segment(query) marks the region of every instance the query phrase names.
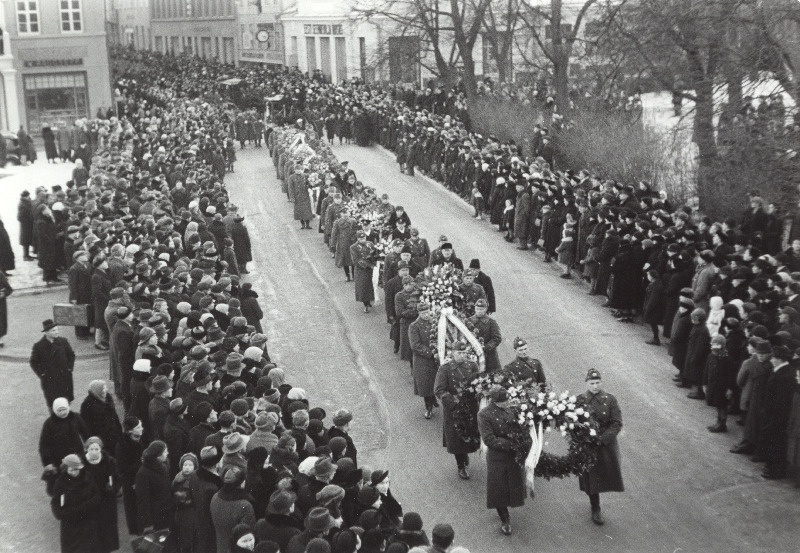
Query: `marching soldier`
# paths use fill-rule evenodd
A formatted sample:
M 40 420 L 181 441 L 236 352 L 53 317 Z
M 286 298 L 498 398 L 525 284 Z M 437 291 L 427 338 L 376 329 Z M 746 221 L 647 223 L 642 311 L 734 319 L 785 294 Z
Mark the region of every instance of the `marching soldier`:
M 519 381 L 525 380 L 529 380 L 540 385 L 542 389 L 546 383 L 546 379 L 544 371 L 540 361 L 531 357 L 527 343 L 524 339 L 518 337 L 514 340 L 513 345 L 516 355 L 515 359 L 504 367 L 505 372 Z
M 462 278 L 462 285 L 460 289 L 463 299 L 463 310 L 467 317 L 471 317 L 474 313 L 475 302 L 480 299 L 486 299 L 486 294 L 482 286 L 474 282 L 477 275 L 477 271 L 473 269 L 468 269 L 464 271 Z
M 362 229 L 356 232 L 357 242 L 349 247 L 354 270 L 355 294 L 356 301 L 364 304 L 364 313 L 370 313 L 371 304 L 374 300 L 374 291 L 372 279 L 375 263 L 373 256 L 374 252 L 374 245 L 366 240 L 366 234 Z
M 599 494 L 605 492 L 624 492 L 624 487 L 621 472 L 620 454 L 617 437 L 623 426 L 621 411 L 617 400 L 614 396 L 603 391 L 601 375 L 597 369 L 590 369 L 586 377 L 587 391 L 577 397 L 576 406 L 582 407 L 592 415 L 599 426 L 598 435 L 601 443 L 596 464 L 591 470 L 580 476 L 579 482 L 581 490 L 589 496 L 593 522 L 598 525 L 604 525 L 604 520 L 601 513 Z
M 408 326 L 409 345 L 413 353 L 412 368 L 415 395 L 423 397 L 426 409 L 425 418 L 430 419 L 432 415 L 432 409 L 438 405 L 434 391 L 435 380 L 438 367 L 437 350 L 431 346 L 431 334 L 434 329 L 435 323 L 430 304 L 421 300 L 417 305 L 419 317 Z
M 490 404 L 478 412 L 478 425 L 481 437 L 488 449 L 486 457 L 487 475 L 487 508 L 496 509 L 501 520 L 501 532 L 505 535 L 511 535 L 511 529 L 509 507 L 519 507 L 524 505 L 525 497 L 525 482 L 523 466 L 516 462 L 509 437 L 517 425 L 515 412 L 510 408 L 506 389 L 495 385 L 489 393 Z
M 481 298 L 475 302 L 475 315 L 471 317 L 467 320 L 467 325 L 472 331 L 475 336 L 482 344 L 484 352 L 485 364 L 485 368 L 487 372 L 494 372 L 500 370 L 501 366 L 498 353 L 497 348 L 502 341 L 502 337 L 498 323 L 492 317 L 488 315 L 488 300 Z
M 417 300 L 414 294 L 415 283 L 413 277 L 407 276 L 401 280 L 403 289 L 396 294 L 394 300 L 394 308 L 396 316 L 394 324 L 397 325 L 397 331 L 395 335 L 395 353 L 400 352 L 401 360 L 412 362 L 412 351 L 409 340 L 409 327 L 412 322 L 416 320 L 418 315 L 417 306 Z
M 459 341 L 453 345 L 452 360 L 439 368 L 435 383 L 435 395 L 441 400 L 443 407 L 443 444 L 447 451 L 455 456 L 459 477 L 465 480 L 470 478 L 467 468 L 469 464 L 468 454 L 477 451 L 480 442 L 471 444 L 464 441 L 456 428 L 453 411 L 461 400 L 458 396 L 459 389 L 467 385 L 479 375 L 479 368 L 476 362 L 467 359 L 467 342 Z M 468 406 L 476 416 L 478 409 L 478 404 Z M 477 436 L 477 424 L 474 430 Z

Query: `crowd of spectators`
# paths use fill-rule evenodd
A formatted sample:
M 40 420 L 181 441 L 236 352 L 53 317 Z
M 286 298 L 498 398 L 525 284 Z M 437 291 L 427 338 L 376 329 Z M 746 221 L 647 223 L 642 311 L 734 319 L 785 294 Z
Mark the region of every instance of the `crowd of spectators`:
M 96 348 L 109 351 L 110 380 L 93 380 L 79 409 L 71 410 L 74 354 L 53 320 L 43 322 L 43 337 L 34 348 L 30 363 L 41 382 L 50 415 L 43 425 L 39 448 L 52 510 L 61 523 L 62 552 L 113 551 L 119 548 L 116 499 L 121 493 L 128 533 L 139 538 L 165 536 L 166 551 L 225 552 L 353 553 L 450 551 L 455 534 L 448 523 L 434 526 L 429 540 L 418 513 L 405 511 L 390 489 L 390 471 L 366 467 L 349 432 L 353 415 L 343 407 L 330 414 L 313 403 L 313 392 L 292 385 L 292 367 L 279 367 L 270 360 L 256 292 L 245 277 L 251 256 L 247 231 L 223 184 L 225 147 L 232 137 L 258 142 L 261 137 L 237 136 L 237 121 L 222 102 L 210 100 L 219 91 L 205 78 L 216 66 L 194 58 L 176 59 L 156 53 L 116 50 L 113 57 L 120 102 L 117 113 L 100 124 L 109 131 L 79 175 L 61 188 L 38 190 L 31 210 L 37 232 L 32 242 L 40 258 L 59 259 L 42 268 L 54 271 L 69 265 L 70 298 L 77 308 L 88 304 L 88 326 L 75 328 L 79 338 L 94 336 Z M 265 72 L 262 79 L 281 79 Z

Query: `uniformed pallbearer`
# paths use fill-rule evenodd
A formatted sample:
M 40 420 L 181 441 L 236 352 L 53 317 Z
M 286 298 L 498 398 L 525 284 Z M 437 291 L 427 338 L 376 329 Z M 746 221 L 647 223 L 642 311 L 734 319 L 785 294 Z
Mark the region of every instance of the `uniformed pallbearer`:
M 623 426 L 621 411 L 616 398 L 602 390 L 602 380 L 599 371 L 595 369 L 590 369 L 586 377 L 587 392 L 577 397 L 576 406 L 582 407 L 587 410 L 593 415 L 599 426 L 598 433 L 601 442 L 597 463 L 590 471 L 582 475 L 579 480 L 581 490 L 589 495 L 592 512 L 592 521 L 599 526 L 605 523 L 601 513 L 599 494 L 605 492 L 623 492 L 624 488 L 621 472 L 620 455 L 617 437 Z

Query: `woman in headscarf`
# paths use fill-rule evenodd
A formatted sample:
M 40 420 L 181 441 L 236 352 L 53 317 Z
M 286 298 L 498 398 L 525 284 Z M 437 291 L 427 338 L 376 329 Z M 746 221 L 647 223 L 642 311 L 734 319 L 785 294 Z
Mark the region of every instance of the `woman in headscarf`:
M 85 471 L 91 478 L 97 488 L 100 498 L 100 504 L 97 515 L 97 553 L 109 553 L 119 549 L 119 541 L 117 507 L 117 495 L 121 485 L 117 475 L 117 467 L 115 459 L 104 449 L 104 443 L 102 439 L 96 436 L 92 436 L 85 443 L 84 465 Z
M 84 470 L 84 465 L 78 454 L 69 454 L 63 458 L 59 475 L 54 485 L 51 502 L 51 507 L 55 517 L 60 521 L 60 537 L 61 553 L 84 553 L 98 550 L 98 510 L 101 504 L 101 497 L 93 480 Z

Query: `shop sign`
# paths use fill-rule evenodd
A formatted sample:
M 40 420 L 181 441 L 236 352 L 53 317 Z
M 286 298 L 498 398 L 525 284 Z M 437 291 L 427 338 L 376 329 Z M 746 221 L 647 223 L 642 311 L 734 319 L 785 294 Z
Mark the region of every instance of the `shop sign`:
M 28 60 L 23 62 L 23 66 L 27 68 L 46 67 L 75 66 L 79 66 L 83 65 L 83 58 L 76 58 L 74 59 L 56 59 Z
M 339 24 L 327 25 L 329 24 L 304 24 L 304 35 L 344 35 L 343 29 L 343 25 Z

